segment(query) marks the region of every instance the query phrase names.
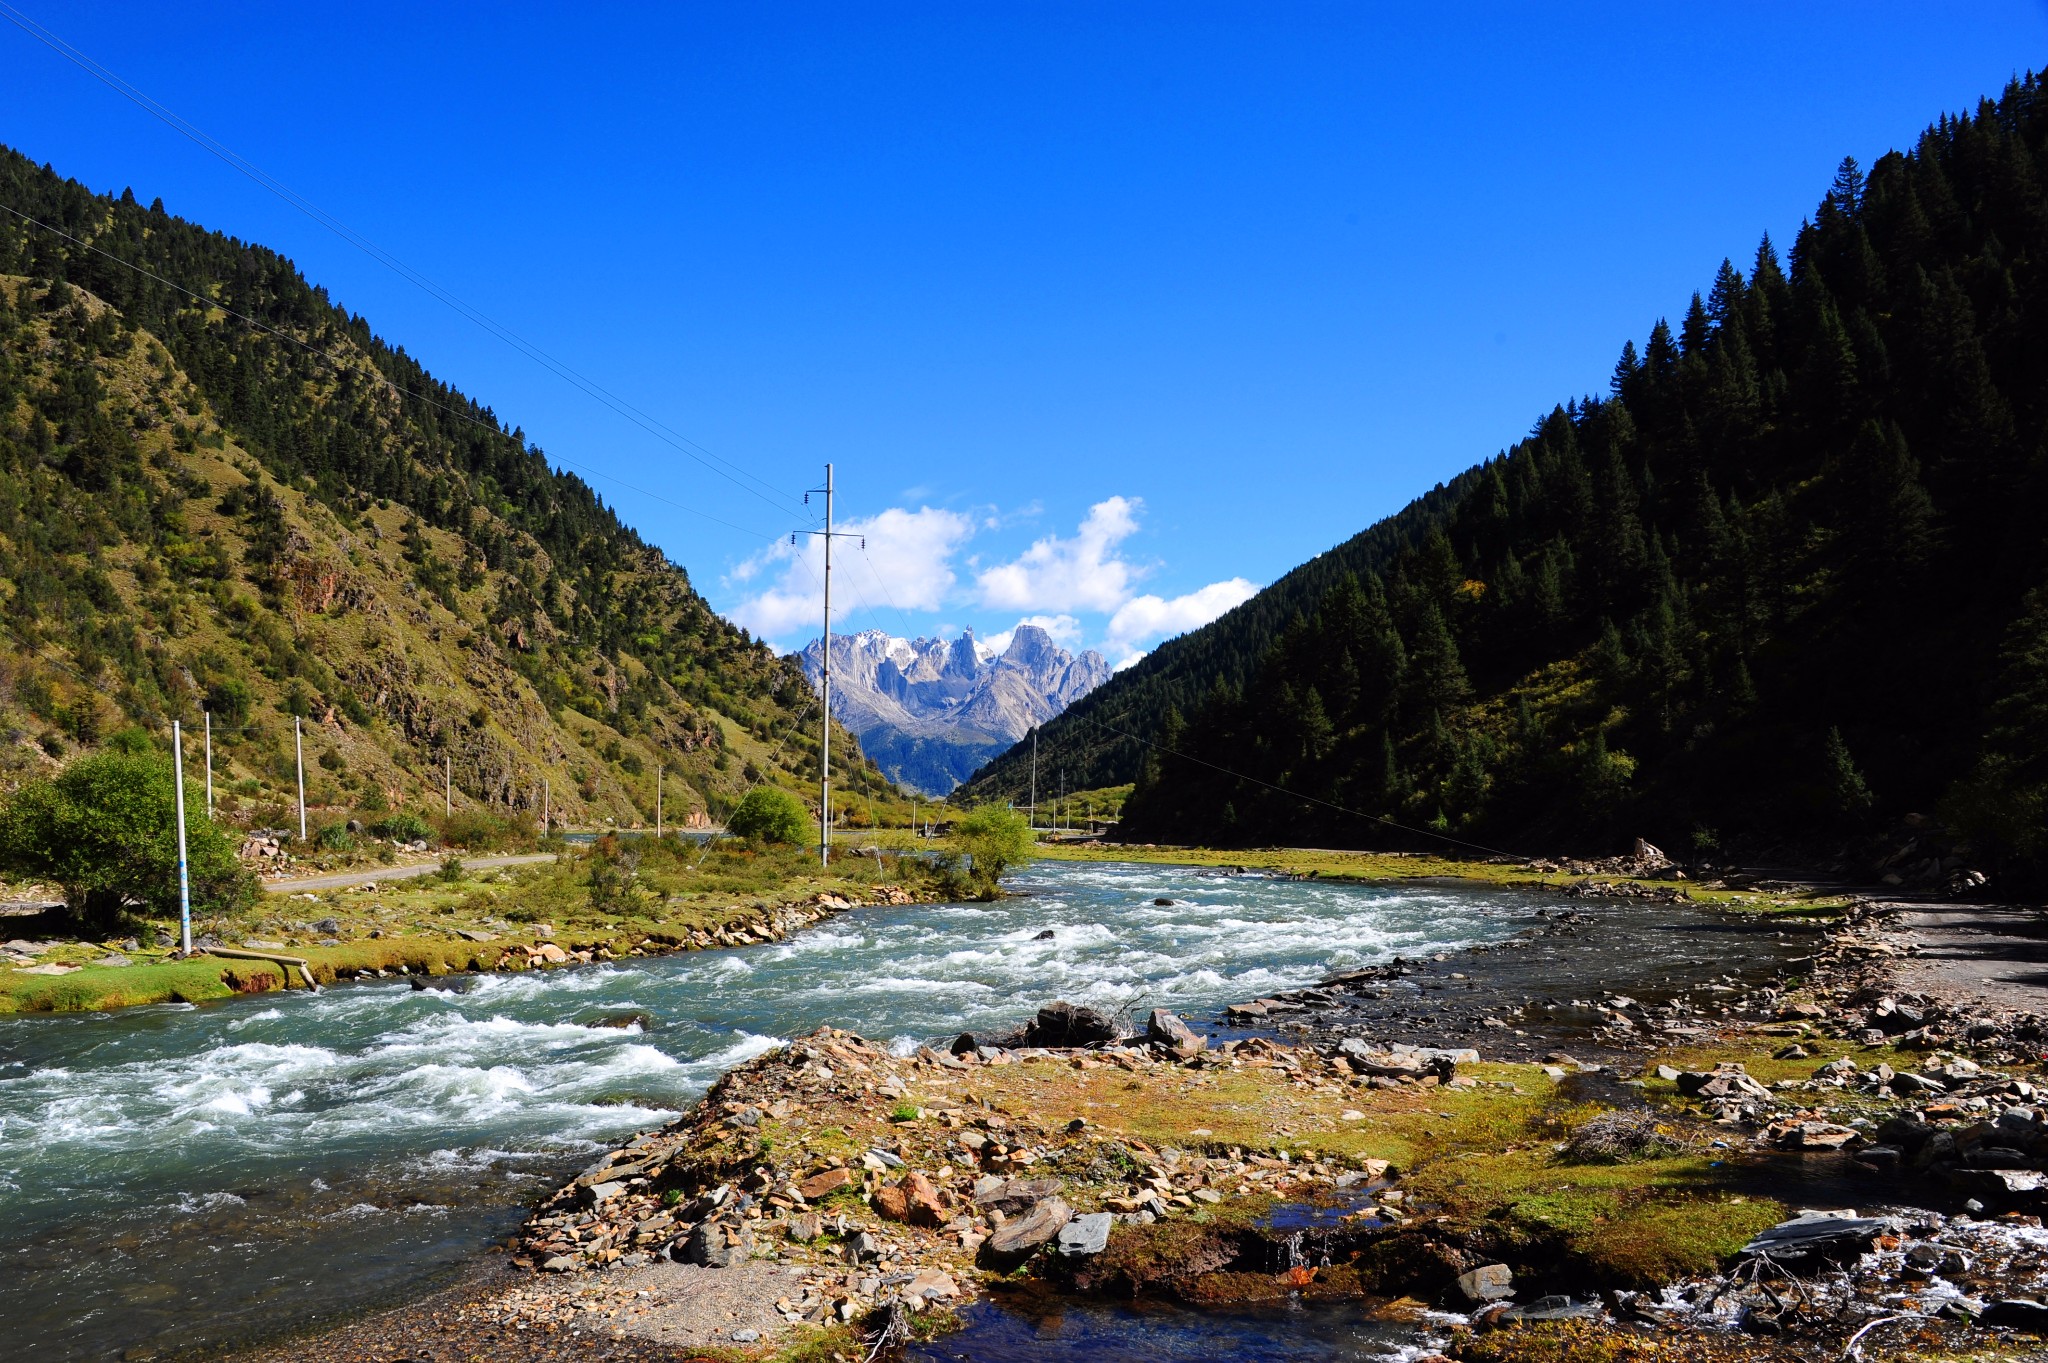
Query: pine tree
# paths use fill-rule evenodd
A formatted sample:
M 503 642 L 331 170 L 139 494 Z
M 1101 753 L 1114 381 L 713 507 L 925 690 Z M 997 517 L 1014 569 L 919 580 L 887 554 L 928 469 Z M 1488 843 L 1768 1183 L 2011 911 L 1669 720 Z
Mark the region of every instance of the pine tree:
M 1874 804 L 1874 798 L 1853 759 L 1838 727 L 1830 727 L 1824 743 L 1822 760 L 1823 778 L 1831 808 L 1836 814 L 1848 818 L 1861 814 Z

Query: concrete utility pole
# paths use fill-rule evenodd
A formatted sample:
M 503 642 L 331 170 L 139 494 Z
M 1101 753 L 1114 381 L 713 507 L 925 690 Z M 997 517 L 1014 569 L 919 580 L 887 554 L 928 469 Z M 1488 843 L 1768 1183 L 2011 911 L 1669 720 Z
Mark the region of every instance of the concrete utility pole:
M 210 709 L 204 712 L 206 794 L 206 806 L 209 819 L 213 819 L 215 808 L 210 730 Z
M 304 773 L 303 764 L 302 722 L 300 716 L 294 715 L 295 749 L 297 773 L 299 825 L 299 841 L 304 842 L 307 836 Z
M 186 956 L 191 954 L 191 934 L 186 817 L 183 790 L 181 725 L 174 718 L 173 726 L 174 764 L 180 908 L 181 950 Z
M 833 540 L 844 535 L 833 530 L 834 498 L 834 465 L 826 463 L 824 487 L 808 490 L 804 496 L 807 505 L 812 494 L 822 493 L 825 499 L 825 529 L 808 531 L 824 539 L 823 605 L 823 630 L 821 642 L 821 699 L 822 705 L 820 795 L 820 865 L 829 864 L 830 818 L 830 749 L 831 695 L 830 688 L 831 557 Z M 792 533 L 791 542 L 795 544 L 797 536 Z M 865 539 L 861 536 L 861 547 L 865 549 Z

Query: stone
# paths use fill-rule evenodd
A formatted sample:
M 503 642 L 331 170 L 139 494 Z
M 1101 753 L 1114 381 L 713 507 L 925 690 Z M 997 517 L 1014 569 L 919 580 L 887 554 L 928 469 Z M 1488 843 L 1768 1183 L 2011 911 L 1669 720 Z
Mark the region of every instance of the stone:
M 612 1180 L 583 1185 L 578 1188 L 578 1199 L 583 1205 L 593 1207 L 600 1206 L 616 1197 L 624 1191 L 624 1181 Z
M 805 1212 L 791 1219 L 786 1232 L 789 1239 L 798 1243 L 809 1243 L 821 1237 L 824 1232 L 824 1218 L 817 1212 Z
M 1813 1150 L 1838 1150 L 1862 1140 L 1861 1134 L 1853 1128 L 1821 1121 L 1806 1121 L 1798 1124 L 1781 1138 L 1780 1144 L 1789 1148 Z
M 870 1200 L 876 1212 L 886 1219 L 901 1222 L 908 1221 L 908 1199 L 904 1189 L 899 1186 L 885 1186 L 875 1190 Z
M 1979 1319 L 1981 1323 L 1987 1326 L 2015 1329 L 2035 1334 L 2048 1334 L 2048 1304 L 2028 1299 L 2004 1299 L 1989 1304 Z
M 1525 1322 L 1576 1320 L 1598 1320 L 1604 1313 L 1599 1302 L 1576 1302 L 1568 1296 L 1548 1295 L 1522 1306 L 1508 1308 L 1499 1318 L 1506 1321 Z
M 707 1221 L 692 1231 L 685 1242 L 684 1255 L 686 1262 L 713 1268 L 728 1268 L 744 1262 L 751 1257 L 754 1247 L 753 1235 L 744 1226 L 717 1221 Z
M 1059 1180 L 1052 1178 L 1018 1179 L 982 1178 L 974 1184 L 973 1199 L 977 1206 L 1011 1212 L 1019 1211 L 1043 1199 L 1057 1195 L 1062 1186 Z
M 1513 1295 L 1513 1271 L 1508 1265 L 1496 1263 L 1475 1268 L 1460 1275 L 1456 1281 L 1457 1290 L 1467 1301 L 1475 1304 L 1502 1300 Z
M 797 1184 L 797 1191 L 808 1202 L 817 1201 L 854 1182 L 854 1173 L 848 1168 L 831 1168 L 809 1176 Z
M 541 1267 L 544 1272 L 560 1273 L 573 1271 L 579 1267 L 580 1261 L 576 1256 L 564 1254 L 551 1257 L 542 1263 Z
M 1055 1239 L 1073 1217 L 1073 1210 L 1062 1198 L 1052 1195 L 1041 1199 L 1022 1215 L 1012 1218 L 996 1229 L 982 1247 L 980 1257 L 992 1267 L 1004 1270 L 1014 1267 L 1049 1242 Z
M 495 935 L 487 931 L 475 929 L 457 929 L 457 935 L 469 941 L 482 943 L 495 940 Z
M 927 1301 L 953 1299 L 959 1295 L 959 1286 L 952 1276 L 942 1270 L 927 1268 L 918 1270 L 903 1288 L 903 1295 Z
M 1100 1212 L 1073 1218 L 1058 1232 L 1057 1249 L 1062 1256 L 1073 1257 L 1091 1256 L 1105 1251 L 1114 1216 L 1110 1212 Z
M 904 1180 L 900 1186 L 906 1198 L 906 1218 L 910 1224 L 935 1228 L 944 1224 L 947 1218 L 945 1202 L 938 1189 L 924 1173 L 913 1171 Z
M 1163 1009 L 1153 1009 L 1147 1017 L 1145 1033 L 1148 1044 L 1181 1057 L 1191 1056 L 1206 1049 L 1208 1043 L 1173 1012 Z
M 1024 1044 L 1031 1047 L 1060 1048 L 1102 1045 L 1119 1039 L 1120 1031 L 1112 1020 L 1096 1010 L 1060 1001 L 1056 1001 L 1039 1009 L 1035 1017 L 1025 1028 Z
M 330 916 L 319 919 L 308 925 L 313 933 L 319 936 L 330 937 L 339 936 L 342 926 L 338 918 Z
M 101 967 L 116 968 L 127 967 L 133 964 L 127 957 L 118 953 L 112 953 L 93 963 Z
M 1818 1266 L 1823 1263 L 1852 1261 L 1870 1248 L 1877 1236 L 1889 1230 L 1891 1223 L 1881 1218 L 1858 1218 L 1853 1211 L 1810 1211 L 1759 1233 L 1740 1253 L 1741 1258 L 1764 1258 L 1781 1266 Z

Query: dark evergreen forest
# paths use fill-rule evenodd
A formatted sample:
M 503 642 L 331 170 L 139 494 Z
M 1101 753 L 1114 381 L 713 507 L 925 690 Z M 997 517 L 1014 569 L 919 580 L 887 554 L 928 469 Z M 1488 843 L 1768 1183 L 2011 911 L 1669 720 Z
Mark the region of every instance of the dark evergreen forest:
M 2048 98 L 2032 75 L 1863 170 L 1849 159 L 1786 253 L 1766 238 L 1742 265 L 1727 260 L 1678 321 L 1623 347 L 1606 394 L 1570 401 L 1540 419 L 1527 438 L 1112 682 L 1044 730 L 1040 754 L 1095 785 L 1136 778 L 1125 835 L 1180 842 L 1386 845 L 1402 838 L 1372 817 L 1501 845 L 1601 847 L 1638 832 L 1678 849 L 1834 843 L 1910 810 L 1943 816 L 2011 868 L 2043 862 L 2048 768 L 2048 194 Z M 1016 783 L 1015 751 L 976 778 L 980 794 Z

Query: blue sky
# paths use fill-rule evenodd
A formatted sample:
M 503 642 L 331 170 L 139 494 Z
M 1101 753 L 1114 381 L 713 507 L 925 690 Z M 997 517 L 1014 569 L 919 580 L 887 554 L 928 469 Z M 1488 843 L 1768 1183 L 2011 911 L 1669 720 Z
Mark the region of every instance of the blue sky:
M 549 374 L 4 23 L 0 28 L 0 139 L 99 189 L 132 188 L 203 224 L 277 247 L 377 328 L 580 471 L 727 613 L 784 647 L 815 633 L 815 564 L 789 556 L 788 532 L 810 523 L 799 496 L 836 462 L 841 516 L 869 539 L 837 560 L 843 627 L 1001 634 L 1028 617 L 1124 662 L 1515 440 L 1556 401 L 1603 388 L 1622 341 L 1679 312 L 1725 255 L 1744 265 L 1764 230 L 1786 244 L 1845 153 L 1867 162 L 2044 59 L 2048 10 L 2037 4 L 1411 6 L 1181 3 L 647 6 L 150 5 L 10 2 L 422 273 L 747 476 L 726 479 Z

